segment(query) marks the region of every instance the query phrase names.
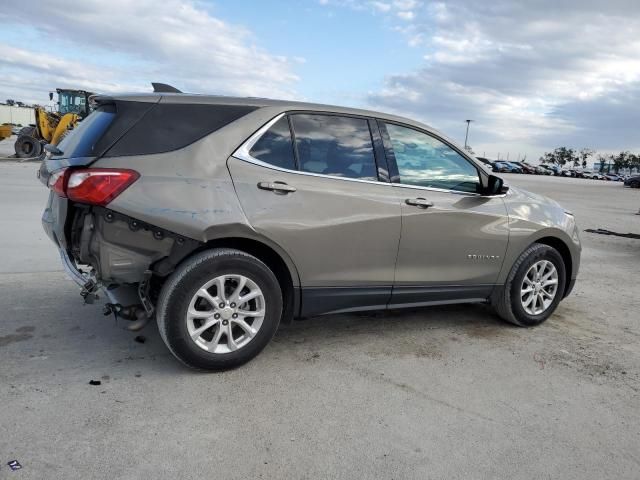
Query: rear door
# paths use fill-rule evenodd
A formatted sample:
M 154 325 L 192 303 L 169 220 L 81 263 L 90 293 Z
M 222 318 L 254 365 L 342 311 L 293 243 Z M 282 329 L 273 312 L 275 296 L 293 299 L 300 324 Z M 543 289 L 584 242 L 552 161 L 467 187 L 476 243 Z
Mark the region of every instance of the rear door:
M 499 197 L 485 197 L 478 194 L 479 174 L 476 166 L 450 145 L 426 132 L 395 123 L 380 123 L 392 174 L 393 185 L 401 199 L 402 209 L 402 227 L 392 304 L 399 305 L 483 299 L 490 294 L 499 274 L 508 240 L 508 218 L 503 199 Z
M 378 129 L 373 120 L 362 117 L 310 112 L 281 115 L 270 122 L 245 143 L 229 160 L 228 164 L 240 202 L 250 223 L 255 230 L 287 251 L 297 266 L 302 287 L 302 315 L 361 309 L 373 306 L 384 308 L 390 298 L 401 226 L 401 210 L 395 189 L 389 183 L 386 168 L 378 161 L 384 161 L 384 153 Z

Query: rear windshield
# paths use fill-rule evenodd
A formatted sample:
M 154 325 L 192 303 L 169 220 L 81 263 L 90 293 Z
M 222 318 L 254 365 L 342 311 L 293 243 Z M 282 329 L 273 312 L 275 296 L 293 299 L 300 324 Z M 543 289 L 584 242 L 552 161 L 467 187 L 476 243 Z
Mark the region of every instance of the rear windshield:
M 98 142 L 113 121 L 116 115 L 116 111 L 114 105 L 105 105 L 100 107 L 95 110 L 64 137 L 58 145 L 58 149 L 64 153 L 52 156 L 55 159 L 87 157 L 97 156 L 96 146 Z

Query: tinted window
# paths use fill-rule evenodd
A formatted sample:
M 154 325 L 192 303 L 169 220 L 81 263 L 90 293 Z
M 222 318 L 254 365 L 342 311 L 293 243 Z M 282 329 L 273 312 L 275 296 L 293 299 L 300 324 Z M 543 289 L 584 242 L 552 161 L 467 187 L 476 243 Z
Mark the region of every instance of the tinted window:
M 69 132 L 58 145 L 58 149 L 64 152 L 60 155 L 52 155 L 52 159 L 87 157 L 97 156 L 96 145 L 105 132 L 112 123 L 116 115 L 115 109 L 113 105 L 107 105 L 97 109 L 86 118 L 78 124 L 76 128 Z
M 141 107 L 146 109 L 141 118 L 134 123 L 105 155 L 110 157 L 117 156 L 150 154 L 167 152 L 182 148 L 223 127 L 256 109 L 252 106 L 227 105 L 188 104 L 158 103 L 149 108 L 147 103 Z M 118 105 L 118 114 L 113 129 L 119 124 L 126 124 L 130 121 L 124 113 L 121 120 L 121 105 Z M 110 136 L 108 131 L 105 137 Z M 124 102 L 125 104 L 135 102 Z
M 363 119 L 331 115 L 309 114 L 298 114 L 290 116 L 295 136 L 300 170 L 310 172 L 343 177 L 372 180 L 377 180 L 377 176 L 371 136 L 367 120 Z
M 386 124 L 398 168 L 401 183 L 405 184 L 470 192 L 476 192 L 479 184 L 479 177 L 476 168 L 460 154 L 442 142 L 424 133 L 409 128 L 391 124 Z
M 252 157 L 262 161 L 282 168 L 295 169 L 295 162 L 293 150 L 293 145 L 288 121 L 286 115 L 279 120 L 264 134 L 260 138 L 251 149 L 250 154 Z

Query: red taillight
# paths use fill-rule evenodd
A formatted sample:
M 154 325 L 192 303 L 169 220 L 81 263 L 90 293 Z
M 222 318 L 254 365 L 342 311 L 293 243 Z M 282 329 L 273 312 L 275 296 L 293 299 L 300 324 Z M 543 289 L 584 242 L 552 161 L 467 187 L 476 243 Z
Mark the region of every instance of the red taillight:
M 50 179 L 49 185 L 56 193 L 73 201 L 102 206 L 106 205 L 123 191 L 140 176 L 136 171 L 123 169 L 106 169 L 92 168 L 90 169 L 67 169 L 57 173 L 58 177 Z

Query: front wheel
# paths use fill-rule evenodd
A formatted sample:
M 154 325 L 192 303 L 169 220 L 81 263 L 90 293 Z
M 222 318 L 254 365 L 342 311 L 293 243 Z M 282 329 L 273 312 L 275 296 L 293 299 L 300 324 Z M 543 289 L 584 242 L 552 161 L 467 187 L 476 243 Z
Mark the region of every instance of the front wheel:
M 242 251 L 230 249 L 213 249 L 193 256 L 180 265 L 163 286 L 158 300 L 157 321 L 161 336 L 172 354 L 187 366 L 202 370 L 222 370 L 236 367 L 245 363 L 258 355 L 271 339 L 277 330 L 282 311 L 282 294 L 277 280 L 272 271 L 260 260 Z
M 510 323 L 526 327 L 534 326 L 542 323 L 553 313 L 562 298 L 566 281 L 566 272 L 564 262 L 558 251 L 548 245 L 540 244 L 532 244 L 515 262 L 504 286 L 499 288 L 492 299 L 492 303 L 499 316 Z

